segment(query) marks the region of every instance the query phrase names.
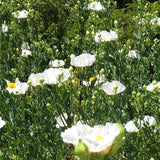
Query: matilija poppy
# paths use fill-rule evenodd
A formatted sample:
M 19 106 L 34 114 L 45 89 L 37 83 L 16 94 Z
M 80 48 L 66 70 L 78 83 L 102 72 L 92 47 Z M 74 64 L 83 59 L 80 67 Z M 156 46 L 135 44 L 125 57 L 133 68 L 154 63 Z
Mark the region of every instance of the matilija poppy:
M 109 151 L 111 147 L 116 136 L 120 133 L 120 129 L 116 126 L 116 123 L 110 123 L 104 126 L 102 125 L 97 125 L 93 127 L 88 126 L 90 125 L 83 124 L 79 121 L 78 123 L 70 128 L 66 129 L 65 131 L 61 133 L 61 137 L 62 137 L 64 142 L 67 143 L 74 144 L 72 145 L 76 146 L 80 140 L 81 141 L 87 146 L 89 152 L 92 153 L 102 152 L 103 154 L 107 154 Z
M 107 93 L 105 94 L 111 95 L 115 95 L 120 93 L 124 91 L 125 90 L 125 86 L 121 83 L 119 81 L 113 80 L 115 81 L 109 82 L 107 81 L 106 83 L 102 84 L 102 89 Z
M 71 62 L 69 63 L 73 66 L 78 67 L 85 67 L 90 66 L 94 63 L 96 59 L 95 55 L 92 55 L 88 53 L 84 53 L 78 56 L 73 55 L 71 58 Z
M 25 94 L 26 92 L 27 90 L 28 92 L 28 84 L 25 82 L 20 82 L 17 78 L 14 84 L 14 82 L 9 82 L 11 81 L 6 80 L 7 84 L 7 86 L 6 90 L 10 93 L 12 93 L 16 95 Z
M 92 3 L 88 4 L 88 8 L 86 9 L 91 10 L 96 10 L 97 11 L 105 9 L 101 4 L 102 3 L 98 2 L 94 1 L 95 2 L 90 2 Z

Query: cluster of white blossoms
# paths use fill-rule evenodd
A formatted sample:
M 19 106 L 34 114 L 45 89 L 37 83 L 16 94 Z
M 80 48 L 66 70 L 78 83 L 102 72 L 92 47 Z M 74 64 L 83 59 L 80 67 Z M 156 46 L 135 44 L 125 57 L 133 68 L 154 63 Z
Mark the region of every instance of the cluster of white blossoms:
M 70 128 L 66 129 L 65 131 L 61 133 L 61 137 L 62 137 L 64 142 L 67 143 L 74 144 L 72 145 L 76 146 L 80 140 L 88 147 L 89 152 L 100 152 L 105 151 L 106 153 L 109 152 L 110 149 L 116 136 L 118 136 L 120 132 L 120 130 L 117 126 L 117 123 L 106 123 L 106 125 L 97 125 L 93 127 L 88 126 L 90 125 L 82 124 L 79 120 L 78 123 Z
M 49 64 L 51 67 L 55 67 L 56 68 L 61 67 L 65 65 L 65 62 L 62 60 L 55 59 L 54 61 L 50 61 Z
M 70 64 L 73 66 L 78 67 L 85 67 L 90 66 L 94 63 L 96 59 L 95 55 L 92 55 L 88 53 L 82 53 L 81 55 L 77 56 L 73 55 L 71 58 Z
M 88 10 L 94 10 L 99 11 L 105 9 L 101 4 L 100 2 L 94 1 L 89 4 L 88 5 L 87 9 L 88 7 Z
M 138 127 L 138 129 L 136 126 L 133 120 L 131 120 L 124 125 L 126 126 L 124 126 L 127 132 L 134 133 L 138 132 L 139 130 L 140 129 L 146 126 L 150 126 L 148 127 L 155 125 L 156 124 L 156 120 L 153 116 L 145 115 L 143 119 L 143 120 L 138 119 L 137 121 Z
M 134 58 L 138 58 L 137 53 L 139 51 L 135 50 L 130 50 L 128 54 L 129 57 Z
M 28 84 L 24 82 L 20 82 L 17 78 L 15 82 L 16 83 L 11 82 L 7 80 L 6 79 L 7 84 L 7 88 L 5 89 L 10 93 L 14 93 L 12 94 L 19 95 L 27 93 L 25 92 L 28 91 Z
M 44 72 L 35 74 L 34 73 L 29 76 L 28 80 L 32 81 L 31 82 L 31 85 L 35 86 L 40 85 L 43 83 L 44 84 L 50 84 L 48 85 L 54 84 L 58 84 L 58 83 L 67 81 L 70 76 L 70 74 L 69 69 L 65 68 L 48 68 L 50 69 L 46 69 Z M 42 80 L 43 82 L 40 81 Z
M 28 11 L 24 10 L 20 11 L 13 12 L 14 17 L 19 19 L 22 18 L 27 18 L 28 16 Z
M 95 40 L 98 44 L 100 42 L 115 41 L 117 38 L 118 40 L 118 34 L 114 31 L 110 30 L 110 32 L 108 32 L 105 30 L 104 30 L 100 32 L 97 32 L 95 36 Z
M 105 92 L 107 93 L 105 94 L 111 95 L 115 95 L 120 93 L 124 91 L 125 90 L 125 86 L 121 83 L 118 81 L 115 80 L 111 82 L 107 81 L 106 83 L 102 84 L 102 88 L 104 91 Z

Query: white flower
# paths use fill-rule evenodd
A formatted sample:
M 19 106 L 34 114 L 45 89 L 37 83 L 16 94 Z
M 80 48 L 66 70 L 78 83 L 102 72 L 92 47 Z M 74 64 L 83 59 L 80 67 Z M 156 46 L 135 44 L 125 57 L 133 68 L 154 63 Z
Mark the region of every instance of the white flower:
M 80 122 L 78 122 L 77 125 L 75 125 L 61 133 L 61 137 L 62 137 L 64 142 L 66 143 L 70 143 L 74 145 L 77 145 L 79 140 L 83 140 L 81 141 L 88 147 L 89 151 L 90 152 L 94 152 L 109 151 L 111 146 L 112 145 L 115 138 L 120 132 L 119 128 L 115 126 L 117 125 L 116 124 L 108 123 L 105 126 L 99 125 L 92 127 L 89 126 Z
M 100 32 L 97 32 L 95 36 L 95 40 L 98 44 L 100 42 L 105 42 L 114 40 L 118 39 L 118 34 L 114 31 L 110 30 L 110 32 L 108 32 L 105 30 L 104 30 Z
M 138 123 L 141 128 L 145 126 L 145 125 L 150 126 L 157 124 L 156 123 L 156 121 L 154 117 L 152 116 L 145 115 L 143 119 L 143 120 L 138 119 L 137 123 Z
M 105 82 L 105 75 L 103 74 L 104 75 L 99 75 L 99 74 L 95 77 L 96 79 L 96 81 L 94 85 L 95 85 L 95 86 L 104 82 Z M 91 81 L 82 81 L 82 84 L 86 86 L 91 86 Z
M 56 127 L 58 128 L 62 127 L 67 126 L 67 125 L 66 121 L 65 121 L 68 117 L 67 113 L 64 113 L 64 114 L 57 117 L 56 120 L 57 122 Z
M 35 74 L 33 73 L 29 76 L 28 80 L 32 81 L 31 82 L 31 85 L 34 86 L 41 85 L 40 78 L 44 78 L 44 73 L 39 73 Z
M 133 58 L 137 58 L 138 57 L 137 54 L 137 50 L 130 50 L 128 54 L 129 57 Z
M 30 48 L 29 44 L 27 43 L 29 42 L 25 42 L 21 45 L 21 49 L 24 50 L 24 49 L 29 50 Z
M 88 4 L 88 10 L 94 10 L 98 11 L 104 9 L 104 7 L 100 4 L 102 3 L 98 2 L 94 1 L 95 2 L 90 2 L 92 3 Z
M 153 158 L 153 157 L 149 159 L 151 160 L 156 160 Z
M 27 55 L 32 55 L 31 51 L 26 49 L 23 49 L 22 52 L 22 56 L 27 57 L 29 56 Z
M 135 124 L 133 120 L 130 121 L 125 124 L 125 129 L 126 127 L 127 132 L 134 133 L 139 131 L 139 130 L 135 125 Z
M 83 67 L 90 66 L 95 62 L 96 58 L 95 56 L 88 53 L 84 54 L 84 53 L 78 56 L 75 56 L 75 55 L 71 57 L 71 62 L 69 63 L 73 66 L 79 67 Z
M 9 93 L 12 93 L 16 95 L 25 94 L 26 92 L 27 90 L 28 92 L 28 84 L 24 82 L 20 82 L 18 79 L 14 82 L 16 83 L 10 83 L 10 81 L 7 81 L 8 88 L 7 86 L 6 91 L 7 89 Z
M 146 87 L 146 90 L 151 92 L 156 88 L 158 88 L 159 90 L 160 86 L 160 82 L 158 82 L 155 84 L 152 83 L 150 84 Z
M 28 11 L 24 10 L 20 11 L 13 12 L 14 17 L 17 18 L 27 18 L 28 16 Z
M 115 81 L 109 82 L 107 81 L 106 83 L 102 84 L 102 89 L 109 95 L 115 95 L 120 93 L 124 91 L 125 90 L 125 86 L 118 81 L 117 81 L 113 80 Z
M 3 33 L 8 32 L 8 26 L 4 24 L 3 23 L 1 29 Z
M 70 76 L 70 73 L 68 69 L 64 68 L 48 68 L 50 69 L 46 69 L 44 72 L 44 77 L 45 79 L 44 84 L 58 84 L 58 83 L 67 81 Z
M 154 18 L 151 20 L 151 24 L 155 24 L 159 26 L 160 26 L 160 18 Z
M 6 123 L 3 119 L 2 121 L 2 117 L 0 117 L 0 128 L 2 128 Z
M 53 67 L 57 67 L 57 68 L 65 65 L 65 62 L 63 60 L 59 60 L 55 59 L 57 60 L 51 61 L 49 62 L 49 66 L 50 65 Z

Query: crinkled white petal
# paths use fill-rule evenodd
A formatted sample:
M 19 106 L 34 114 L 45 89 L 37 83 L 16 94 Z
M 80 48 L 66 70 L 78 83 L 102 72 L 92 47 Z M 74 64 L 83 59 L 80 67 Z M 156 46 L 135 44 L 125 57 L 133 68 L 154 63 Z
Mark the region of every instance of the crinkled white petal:
M 88 53 L 84 54 L 84 53 L 78 56 L 73 56 L 72 55 L 70 64 L 73 66 L 79 67 L 83 67 L 90 66 L 95 62 L 96 58 L 95 56 Z
M 130 120 L 132 121 L 130 121 L 125 124 L 125 129 L 126 127 L 127 132 L 134 133 L 139 131 L 139 130 L 136 126 L 134 122 L 135 121 Z
M 107 82 L 103 84 L 102 85 L 102 89 L 109 95 L 115 95 L 120 93 L 124 91 L 125 90 L 125 86 L 121 83 L 118 81 L 113 81 L 111 82 Z M 117 89 L 114 88 L 117 87 Z
M 104 9 L 104 7 L 100 4 L 102 3 L 98 2 L 94 1 L 95 2 L 90 2 L 92 3 L 88 4 L 88 10 L 94 10 L 98 11 Z
M 13 12 L 14 17 L 17 18 L 27 18 L 28 16 L 28 11 L 24 10 L 20 11 Z
M 83 124 L 79 121 L 78 121 L 76 125 L 72 126 L 72 127 L 67 129 L 63 132 L 61 133 L 61 137 L 62 137 L 64 142 L 67 143 L 74 144 L 72 145 L 77 145 L 80 139 L 87 134 L 88 134 L 88 133 L 91 129 L 91 127 L 87 125 Z

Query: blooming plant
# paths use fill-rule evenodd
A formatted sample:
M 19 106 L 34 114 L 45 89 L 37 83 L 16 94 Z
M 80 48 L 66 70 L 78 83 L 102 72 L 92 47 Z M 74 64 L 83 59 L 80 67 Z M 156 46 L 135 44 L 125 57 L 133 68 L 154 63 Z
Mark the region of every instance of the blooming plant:
M 61 137 L 62 137 L 64 142 L 73 144 L 74 145 L 76 149 L 76 154 L 78 151 L 77 145 L 79 148 L 80 151 L 81 149 L 82 148 L 78 146 L 83 142 L 86 147 L 85 149 L 88 155 L 83 156 L 84 153 L 78 155 L 78 157 L 82 157 L 84 158 L 89 157 L 91 158 L 87 158 L 88 160 L 91 159 L 95 159 L 99 158 L 100 159 L 104 159 L 105 155 L 109 152 L 113 144 L 116 137 L 120 134 L 120 130 L 117 125 L 116 123 L 106 123 L 106 125 L 105 126 L 99 125 L 92 127 L 89 126 L 80 122 L 79 122 L 74 126 L 73 126 L 70 128 L 61 133 Z M 94 153 L 97 153 L 97 156 L 94 157 Z

